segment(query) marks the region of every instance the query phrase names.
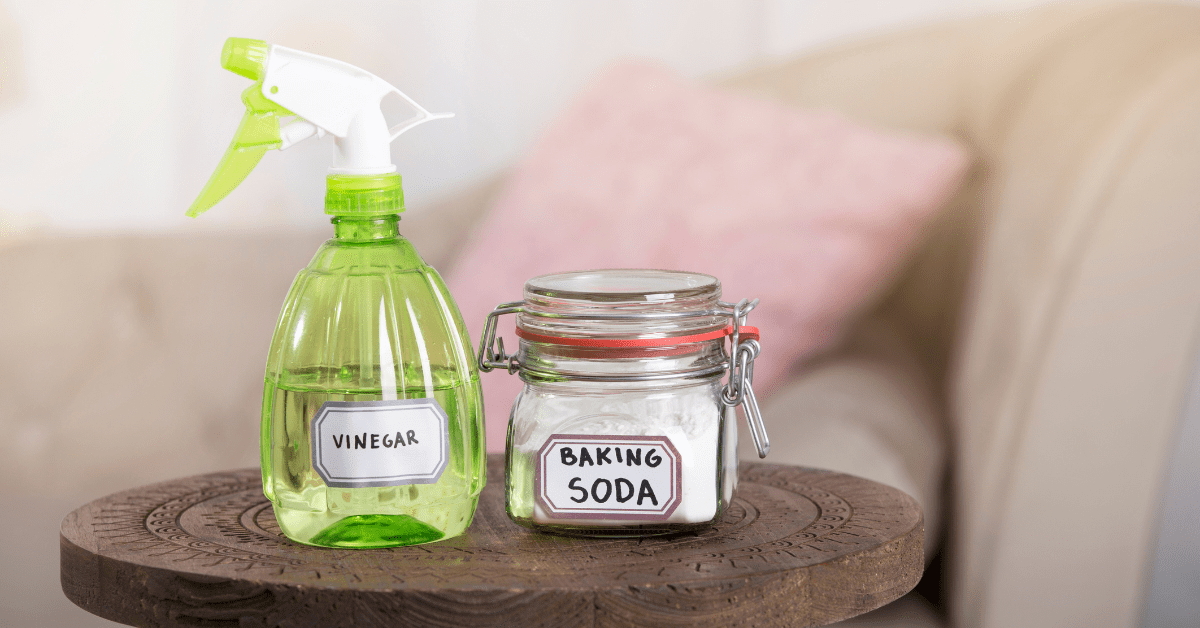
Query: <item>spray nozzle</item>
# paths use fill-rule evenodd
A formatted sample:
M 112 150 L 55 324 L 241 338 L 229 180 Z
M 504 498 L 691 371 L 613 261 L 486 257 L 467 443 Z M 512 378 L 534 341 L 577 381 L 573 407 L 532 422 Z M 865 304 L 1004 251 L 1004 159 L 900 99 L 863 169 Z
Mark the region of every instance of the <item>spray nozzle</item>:
M 453 116 L 448 113 L 432 114 L 390 84 L 364 70 L 336 60 L 251 39 L 229 38 L 222 49 L 221 67 L 256 82 L 241 95 L 247 111 L 220 164 L 186 214 L 194 217 L 215 205 L 240 184 L 269 149 L 285 149 L 312 136 L 335 135 L 334 162 L 329 174 L 338 181 L 339 190 L 346 185 L 346 177 L 362 179 L 349 187 L 361 191 L 362 198 L 347 205 L 344 199 L 326 208 L 327 213 L 347 213 L 352 206 L 354 213 L 375 213 L 403 211 L 396 168 L 391 162 L 389 144 L 399 135 L 425 121 Z M 416 112 L 412 117 L 389 129 L 379 105 L 382 98 L 395 93 Z
M 224 44 L 221 57 L 221 66 L 225 69 L 256 82 L 261 81 L 266 71 L 266 64 L 269 48 L 265 41 L 230 37 Z

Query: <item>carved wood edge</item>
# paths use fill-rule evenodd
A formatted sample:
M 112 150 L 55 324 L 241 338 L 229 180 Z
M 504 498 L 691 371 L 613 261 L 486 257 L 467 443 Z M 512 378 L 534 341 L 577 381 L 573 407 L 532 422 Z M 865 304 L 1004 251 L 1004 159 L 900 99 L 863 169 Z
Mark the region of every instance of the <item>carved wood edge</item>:
M 380 550 L 332 550 L 302 546 L 283 539 L 261 490 L 258 469 L 202 475 L 131 490 L 98 500 L 73 512 L 64 520 L 60 536 L 63 591 L 78 606 L 111 620 L 139 626 L 505 626 L 817 626 L 851 617 L 895 600 L 916 585 L 923 568 L 923 522 L 919 506 L 901 491 L 849 475 L 782 465 L 744 464 L 738 495 L 719 524 L 702 532 L 640 540 L 572 539 L 532 533 L 509 522 L 503 510 L 502 458 L 492 455 L 488 465 L 493 481 L 484 491 L 473 525 L 464 536 L 430 545 Z

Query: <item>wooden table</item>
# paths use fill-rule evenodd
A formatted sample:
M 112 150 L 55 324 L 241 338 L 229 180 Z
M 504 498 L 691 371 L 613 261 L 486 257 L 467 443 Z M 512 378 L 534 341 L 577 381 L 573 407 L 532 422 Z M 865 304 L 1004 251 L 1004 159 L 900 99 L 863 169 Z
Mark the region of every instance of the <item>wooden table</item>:
M 259 471 L 250 469 L 191 477 L 123 492 L 93 502 L 68 515 L 61 527 L 61 574 L 64 593 L 77 605 L 104 618 L 137 626 L 421 626 L 812 626 L 834 622 L 878 607 L 907 593 L 921 577 L 923 524 L 919 505 L 898 490 L 845 474 L 772 464 L 743 464 L 737 497 L 720 524 L 703 532 L 642 539 L 577 539 L 533 533 L 510 522 L 504 512 L 502 458 L 489 457 L 489 479 L 472 526 L 464 536 L 428 545 L 374 550 L 334 550 L 302 546 L 283 538 L 261 490 Z

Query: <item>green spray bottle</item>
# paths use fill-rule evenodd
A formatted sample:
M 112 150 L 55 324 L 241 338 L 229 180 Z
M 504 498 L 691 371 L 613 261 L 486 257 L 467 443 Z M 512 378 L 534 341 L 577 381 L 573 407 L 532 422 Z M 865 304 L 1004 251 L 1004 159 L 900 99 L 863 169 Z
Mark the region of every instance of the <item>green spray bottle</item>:
M 470 525 L 486 473 L 481 389 L 469 337 L 458 309 L 440 277 L 398 232 L 399 214 L 404 208 L 401 179 L 390 159 L 389 142 L 417 124 L 452 114 L 431 114 L 384 80 L 343 62 L 254 40 L 229 38 L 222 52 L 222 67 L 256 82 L 241 95 L 247 111 L 225 156 L 187 215 L 196 216 L 219 202 L 245 178 L 268 149 L 283 149 L 312 136 L 334 135 L 334 160 L 327 178 L 325 212 L 333 217 L 334 235 L 296 277 L 282 309 L 267 359 L 261 429 L 261 461 L 264 494 L 271 500 L 278 523 L 287 537 L 305 544 L 345 548 L 369 548 L 417 544 L 457 536 Z M 417 114 L 390 129 L 379 106 L 382 98 L 397 93 Z

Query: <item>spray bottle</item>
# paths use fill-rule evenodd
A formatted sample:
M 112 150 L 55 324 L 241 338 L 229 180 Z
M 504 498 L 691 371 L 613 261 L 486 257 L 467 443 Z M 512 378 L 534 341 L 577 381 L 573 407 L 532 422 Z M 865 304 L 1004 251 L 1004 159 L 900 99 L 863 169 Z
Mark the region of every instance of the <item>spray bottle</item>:
M 296 542 L 327 547 L 370 548 L 424 543 L 458 535 L 470 525 L 485 478 L 482 396 L 470 340 L 458 309 L 440 277 L 398 232 L 399 215 L 404 209 L 401 179 L 390 159 L 389 142 L 416 125 L 452 114 L 431 114 L 381 78 L 343 62 L 254 40 L 229 38 L 222 52 L 222 67 L 256 82 L 241 95 L 247 111 L 224 158 L 187 214 L 194 217 L 219 202 L 245 178 L 269 149 L 284 149 L 312 136 L 334 135 L 334 159 L 327 178 L 325 212 L 333 217 L 334 235 L 297 276 L 283 306 L 267 359 L 261 429 L 262 486 L 283 532 Z M 411 119 L 389 129 L 379 103 L 388 94 L 396 94 L 417 112 Z

